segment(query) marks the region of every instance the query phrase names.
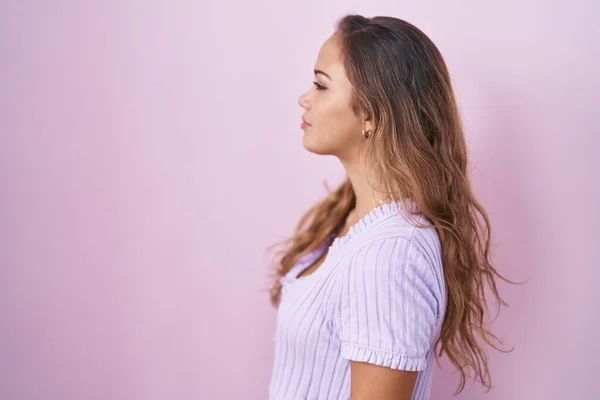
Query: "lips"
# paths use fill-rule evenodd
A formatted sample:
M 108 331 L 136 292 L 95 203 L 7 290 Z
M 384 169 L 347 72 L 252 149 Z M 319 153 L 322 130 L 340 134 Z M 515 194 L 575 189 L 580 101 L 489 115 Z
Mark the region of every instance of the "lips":
M 308 123 L 304 118 L 303 116 L 302 118 L 301 129 L 303 130 L 311 126 L 312 125 Z

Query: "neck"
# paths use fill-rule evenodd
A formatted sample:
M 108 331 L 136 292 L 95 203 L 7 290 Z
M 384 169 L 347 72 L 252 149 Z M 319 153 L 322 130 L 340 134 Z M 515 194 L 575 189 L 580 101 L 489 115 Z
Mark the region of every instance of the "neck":
M 356 205 L 347 218 L 346 225 L 352 225 L 375 208 L 388 201 L 388 197 L 384 191 L 380 180 L 373 176 L 366 173 L 364 166 L 364 162 L 360 161 L 355 163 L 343 163 L 345 169 L 354 191 L 356 199 Z

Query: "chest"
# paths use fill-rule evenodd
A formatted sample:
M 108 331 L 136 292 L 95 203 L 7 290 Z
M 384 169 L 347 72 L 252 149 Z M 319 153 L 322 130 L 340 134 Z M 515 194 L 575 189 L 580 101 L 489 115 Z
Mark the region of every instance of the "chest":
M 282 296 L 277 315 L 277 329 L 280 335 L 285 338 L 294 347 L 301 351 L 308 346 L 315 345 L 320 342 L 327 342 L 337 335 L 336 321 L 339 321 L 340 288 L 336 274 L 324 274 L 322 270 L 315 274 L 309 273 L 285 285 L 282 289 Z M 326 261 L 322 260 L 318 264 L 312 264 L 309 268 L 319 269 L 328 267 Z

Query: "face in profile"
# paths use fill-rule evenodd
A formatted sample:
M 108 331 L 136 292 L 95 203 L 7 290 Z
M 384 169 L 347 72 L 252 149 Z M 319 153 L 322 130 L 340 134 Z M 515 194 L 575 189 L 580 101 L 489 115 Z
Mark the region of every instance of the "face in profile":
M 365 127 L 364 121 L 351 110 L 350 103 L 352 92 L 352 86 L 346 75 L 337 39 L 334 35 L 323 44 L 319 52 L 315 65 L 315 72 L 313 86 L 299 98 L 299 103 L 304 110 L 302 127 L 304 131 L 303 144 L 306 149 L 316 154 L 333 155 L 343 160 L 347 160 L 355 156 L 362 136 L 362 131 Z

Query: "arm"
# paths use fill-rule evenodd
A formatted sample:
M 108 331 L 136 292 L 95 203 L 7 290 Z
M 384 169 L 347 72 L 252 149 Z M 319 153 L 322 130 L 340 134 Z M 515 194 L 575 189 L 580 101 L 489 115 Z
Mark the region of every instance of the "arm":
M 401 238 L 389 238 L 370 243 L 357 252 L 343 281 L 339 332 L 342 343 L 341 356 L 350 360 L 351 400 L 386 399 L 411 399 L 417 381 L 418 373 L 427 367 L 427 357 L 434 342 L 434 335 L 439 322 L 439 305 L 441 301 L 441 293 L 430 264 L 408 239 Z
M 390 368 L 362 362 L 351 361 L 351 400 L 410 400 L 412 396 L 418 374 L 418 372 L 410 371 L 395 370 Z

